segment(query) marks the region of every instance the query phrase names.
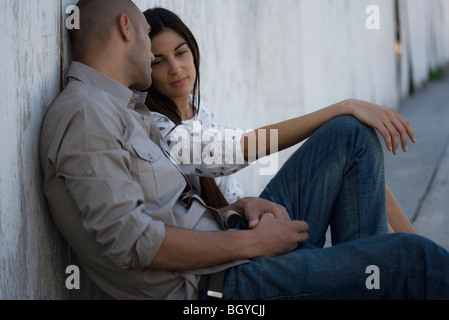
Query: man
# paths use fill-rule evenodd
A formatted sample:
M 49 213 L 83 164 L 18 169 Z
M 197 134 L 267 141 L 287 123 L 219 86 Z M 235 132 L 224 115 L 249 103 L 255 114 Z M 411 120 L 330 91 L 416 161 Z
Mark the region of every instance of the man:
M 304 152 L 296 153 L 267 187 L 261 198 L 246 198 L 219 210 L 206 207 L 178 168 L 169 159 L 157 127 L 153 125 L 144 104 L 145 96 L 138 92 L 151 86 L 151 44 L 148 34 L 151 30 L 140 10 L 130 0 L 81 0 L 78 4 L 81 14 L 81 29 L 71 34 L 76 59 L 69 72 L 70 83 L 49 109 L 43 124 L 40 145 L 40 155 L 45 177 L 45 191 L 52 216 L 57 226 L 76 254 L 80 263 L 105 295 L 116 299 L 189 299 L 217 297 L 227 299 L 308 298 L 312 299 L 381 298 L 449 298 L 449 253 L 422 237 L 407 235 L 386 235 L 385 202 L 385 183 L 383 179 L 383 160 L 379 141 L 374 131 L 350 117 L 342 117 L 329 122 L 311 137 Z M 377 265 L 381 276 L 381 290 L 368 290 L 366 286 L 366 267 Z M 332 225 L 335 247 L 320 250 L 329 221 Z M 313 193 L 326 195 L 326 199 L 314 197 Z M 317 145 L 325 146 L 319 152 L 313 149 Z M 241 215 L 249 221 L 250 230 Z

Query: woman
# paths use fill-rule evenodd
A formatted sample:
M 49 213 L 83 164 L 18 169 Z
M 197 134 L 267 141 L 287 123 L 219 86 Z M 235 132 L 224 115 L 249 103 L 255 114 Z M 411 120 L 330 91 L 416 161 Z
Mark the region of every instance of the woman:
M 222 162 L 216 165 L 205 164 L 192 158 L 180 163 L 181 167 L 197 189 L 201 190 L 202 197 L 209 206 L 219 208 L 235 200 L 243 194 L 232 174 L 246 167 L 248 163 L 271 153 L 270 130 L 275 129 L 279 138 L 278 150 L 280 151 L 295 145 L 310 137 L 317 129 L 330 120 L 342 115 L 351 115 L 363 123 L 378 130 L 383 136 L 388 149 L 396 154 L 400 139 L 405 153 L 407 149 L 407 135 L 416 144 L 416 139 L 409 123 L 394 111 L 363 101 L 347 100 L 310 114 L 276 124 L 267 126 L 246 134 L 234 129 L 222 127 L 216 123 L 211 112 L 200 100 L 200 76 L 199 71 L 200 57 L 198 45 L 192 33 L 176 14 L 163 8 L 148 9 L 144 14 L 152 28 L 150 35 L 155 59 L 153 63 L 153 84 L 148 93 L 147 104 L 170 147 L 178 146 L 179 139 L 186 131 L 190 137 L 194 136 L 195 123 L 200 124 L 202 130 L 209 128 L 217 129 L 215 143 L 223 146 L 223 150 L 232 150 L 233 159 L 226 158 L 227 152 L 222 152 Z M 386 206 L 390 232 L 401 232 L 416 233 L 391 191 L 386 187 Z M 205 148 L 209 146 L 210 141 L 199 140 L 201 147 L 197 148 L 204 157 Z M 250 146 L 259 146 L 259 137 L 264 140 L 265 150 L 259 150 Z M 178 162 L 186 158 L 177 152 L 171 152 Z M 236 161 L 240 157 L 246 161 Z M 188 147 L 193 147 L 189 142 Z

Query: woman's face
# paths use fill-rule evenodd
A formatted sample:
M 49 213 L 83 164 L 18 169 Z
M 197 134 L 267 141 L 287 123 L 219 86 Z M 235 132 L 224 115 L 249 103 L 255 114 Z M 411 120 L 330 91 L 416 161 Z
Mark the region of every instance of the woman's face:
M 193 54 L 186 41 L 181 36 L 171 29 L 167 29 L 152 38 L 152 48 L 155 58 L 152 64 L 152 76 L 154 88 L 162 94 L 170 98 L 175 102 L 180 99 L 188 99 L 193 89 L 196 78 L 196 72 Z

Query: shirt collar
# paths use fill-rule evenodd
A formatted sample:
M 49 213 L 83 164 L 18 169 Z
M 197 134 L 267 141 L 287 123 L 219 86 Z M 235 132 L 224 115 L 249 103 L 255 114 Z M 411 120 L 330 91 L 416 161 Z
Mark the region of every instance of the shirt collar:
M 147 109 L 145 103 L 147 95 L 147 92 L 142 92 L 133 90 L 131 99 L 129 101 L 128 108 L 133 109 Z
M 95 87 L 108 93 L 117 99 L 123 105 L 127 107 L 134 95 L 133 91 L 118 82 L 96 70 L 86 65 L 79 62 L 74 61 L 71 66 L 69 70 L 68 75 L 69 81 L 75 79 L 87 84 L 91 85 Z

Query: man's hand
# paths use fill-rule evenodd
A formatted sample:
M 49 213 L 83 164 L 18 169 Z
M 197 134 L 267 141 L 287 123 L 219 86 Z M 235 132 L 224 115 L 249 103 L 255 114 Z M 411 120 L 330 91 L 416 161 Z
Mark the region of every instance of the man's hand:
M 307 223 L 303 221 L 288 221 L 274 218 L 276 217 L 272 214 L 268 213 L 262 216 L 256 228 L 252 230 L 256 235 L 256 240 L 257 242 L 254 247 L 259 248 L 260 252 L 256 256 L 266 256 L 264 257 L 278 256 L 292 251 L 296 249 L 299 243 L 307 241 L 309 237 L 307 232 L 309 228 Z
M 250 230 L 254 235 L 253 240 L 256 242 L 251 244 L 249 249 L 255 257 L 264 256 L 276 256 L 287 253 L 296 249 L 299 243 L 307 241 L 309 236 L 307 232 L 309 228 L 308 224 L 303 221 L 292 221 L 292 220 L 285 207 L 261 198 L 244 198 L 238 201 L 239 207 L 248 221 Z
M 292 221 L 285 207 L 261 198 L 244 198 L 239 201 L 242 207 L 244 215 L 248 221 L 250 230 L 257 227 L 262 217 L 267 214 L 271 214 L 274 218 L 285 221 Z

